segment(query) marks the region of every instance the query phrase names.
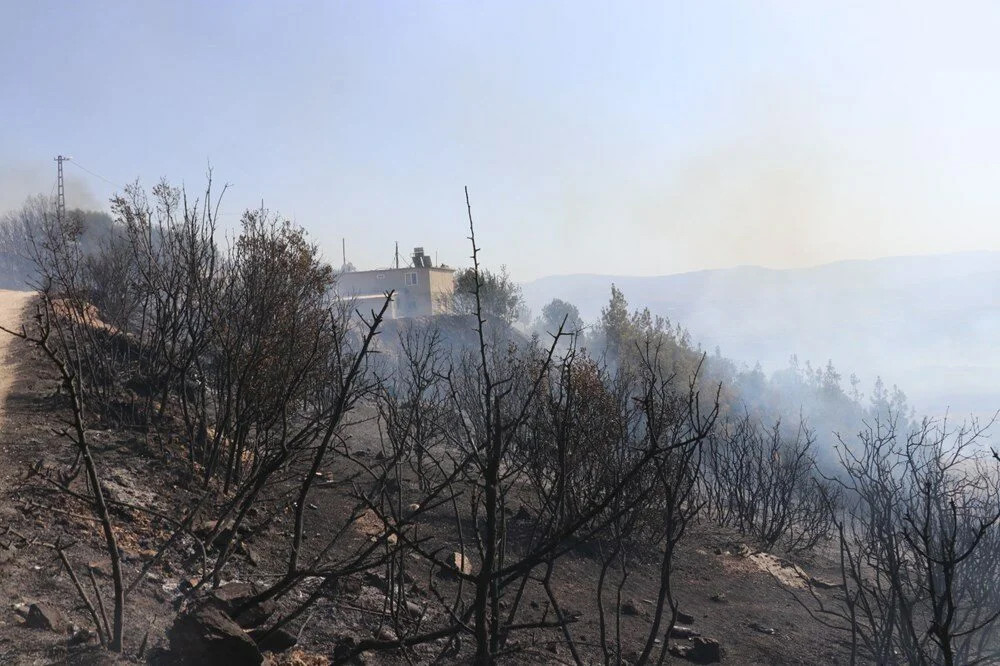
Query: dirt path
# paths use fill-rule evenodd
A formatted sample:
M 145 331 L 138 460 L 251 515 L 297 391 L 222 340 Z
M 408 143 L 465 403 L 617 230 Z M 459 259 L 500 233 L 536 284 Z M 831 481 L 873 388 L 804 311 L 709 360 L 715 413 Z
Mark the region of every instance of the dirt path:
M 7 328 L 16 329 L 22 322 L 23 312 L 34 292 L 22 291 L 0 290 L 0 325 Z M 4 428 L 4 405 L 13 382 L 14 376 L 15 359 L 10 353 L 10 345 L 14 340 L 9 334 L 0 332 L 0 429 Z

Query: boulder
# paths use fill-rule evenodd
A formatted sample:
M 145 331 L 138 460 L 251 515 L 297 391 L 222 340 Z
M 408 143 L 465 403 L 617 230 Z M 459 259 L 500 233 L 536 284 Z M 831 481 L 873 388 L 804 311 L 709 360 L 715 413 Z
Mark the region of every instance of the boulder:
M 46 604 L 36 604 L 30 604 L 26 617 L 26 626 L 30 628 L 49 630 L 59 632 L 63 631 L 66 627 L 66 623 L 60 611 Z
M 337 593 L 349 596 L 356 596 L 362 592 L 362 581 L 356 577 L 352 576 L 350 577 L 343 578 L 338 581 Z
M 265 623 L 277 609 L 276 603 L 271 599 L 251 606 L 238 613 L 237 612 L 245 603 L 259 592 L 256 586 L 250 583 L 244 583 L 234 582 L 221 586 L 212 593 L 212 600 L 219 608 L 233 619 L 244 629 L 256 628 Z
M 697 636 L 691 638 L 689 644 L 685 645 L 677 645 L 671 646 L 670 651 L 674 655 L 694 663 L 701 664 L 721 663 L 724 652 L 717 640 Z
M 763 634 L 769 635 L 773 635 L 777 632 L 773 627 L 769 627 L 761 624 L 757 622 L 751 622 L 749 625 L 750 628 Z
M 843 582 L 832 581 L 828 581 L 815 577 L 810 577 L 808 581 L 811 586 L 821 589 L 836 589 L 844 587 Z
M 406 611 L 410 618 L 414 619 L 418 619 L 423 616 L 424 610 L 420 605 L 413 601 L 407 601 L 405 605 L 406 607 Z
M 621 609 L 622 614 L 626 616 L 635 616 L 639 615 L 641 611 L 641 607 L 635 600 L 629 600 L 622 604 Z
M 246 543 L 241 542 L 240 547 L 248 562 L 255 567 L 260 565 L 260 560 L 256 550 Z
M 375 572 L 365 572 L 362 576 L 362 584 L 375 588 L 382 592 L 386 592 L 388 589 L 388 584 L 384 576 Z
M 69 641 L 69 645 L 76 645 L 88 643 L 96 636 L 91 630 L 74 626 L 71 631 L 71 637 Z
M 110 562 L 106 561 L 92 561 L 88 563 L 88 570 L 103 577 L 110 578 L 112 577 L 112 570 Z
M 697 631 L 690 627 L 679 625 L 674 625 L 670 631 L 670 636 L 674 638 L 690 638 L 701 634 Z
M 448 559 L 447 563 L 454 570 L 463 574 L 471 575 L 473 571 L 472 565 L 468 557 L 458 552 L 454 552 Z
M 233 666 L 258 666 L 264 659 L 257 646 L 245 630 L 216 605 L 207 603 L 195 607 L 180 615 L 167 632 L 171 651 L 171 658 L 175 663 L 198 664 L 227 664 Z

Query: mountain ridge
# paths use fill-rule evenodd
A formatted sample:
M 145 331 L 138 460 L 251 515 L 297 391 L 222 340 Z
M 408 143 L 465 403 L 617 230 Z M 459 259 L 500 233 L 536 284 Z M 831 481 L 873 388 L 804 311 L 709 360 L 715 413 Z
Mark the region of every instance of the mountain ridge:
M 612 282 L 623 291 L 632 308 L 648 307 L 653 314 L 665 316 L 689 330 L 694 340 L 707 349 L 720 348 L 723 354 L 752 366 L 758 360 L 769 373 L 786 366 L 792 354 L 819 365 L 831 360 L 845 376 L 855 373 L 868 384 L 877 376 L 904 389 L 919 408 L 938 414 L 949 408 L 986 415 L 1000 405 L 1000 389 L 993 386 L 1000 369 L 1000 354 L 994 348 L 1000 324 L 1000 251 L 977 250 L 933 255 L 905 255 L 873 259 L 850 259 L 804 268 L 776 269 L 752 265 L 651 276 L 606 275 L 593 273 L 547 276 L 522 284 L 527 306 L 535 312 L 554 297 L 576 304 L 586 323 L 598 322 L 601 307 L 607 303 Z

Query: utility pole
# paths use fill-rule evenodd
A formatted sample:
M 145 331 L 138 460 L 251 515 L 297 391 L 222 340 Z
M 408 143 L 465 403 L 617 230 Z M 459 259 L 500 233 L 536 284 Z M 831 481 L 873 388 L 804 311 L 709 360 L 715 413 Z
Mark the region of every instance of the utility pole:
M 72 157 L 59 155 L 53 159 L 57 162 L 57 208 L 56 213 L 57 217 L 57 221 L 61 224 L 65 216 L 65 198 L 63 168 L 63 162 L 71 160 Z
M 342 270 L 346 270 L 347 263 L 346 258 L 346 238 L 342 237 Z
M 395 244 L 395 268 L 399 270 L 399 258 L 398 245 L 398 241 L 396 241 Z

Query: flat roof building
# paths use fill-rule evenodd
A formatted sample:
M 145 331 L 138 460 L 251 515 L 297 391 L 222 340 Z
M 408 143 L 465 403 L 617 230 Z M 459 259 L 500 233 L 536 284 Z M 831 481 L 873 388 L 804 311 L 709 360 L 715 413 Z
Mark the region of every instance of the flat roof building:
M 394 290 L 394 299 L 386 313 L 389 318 L 430 316 L 447 312 L 453 291 L 453 277 L 454 269 L 442 266 L 434 267 L 429 256 L 425 255 L 422 248 L 415 248 L 411 266 L 373 270 L 344 272 L 338 275 L 335 288 L 340 298 L 354 298 L 362 310 L 381 308 L 385 292 Z

